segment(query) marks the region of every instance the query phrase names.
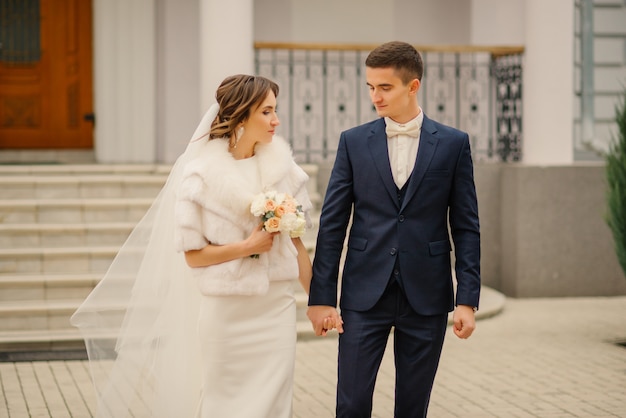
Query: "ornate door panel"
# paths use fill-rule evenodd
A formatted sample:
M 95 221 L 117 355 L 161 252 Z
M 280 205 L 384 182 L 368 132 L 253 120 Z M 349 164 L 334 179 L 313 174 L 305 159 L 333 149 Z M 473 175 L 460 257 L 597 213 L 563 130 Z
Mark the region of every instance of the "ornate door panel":
M 92 60 L 92 19 L 91 0 L 0 0 L 0 149 L 34 149 L 93 148 Z

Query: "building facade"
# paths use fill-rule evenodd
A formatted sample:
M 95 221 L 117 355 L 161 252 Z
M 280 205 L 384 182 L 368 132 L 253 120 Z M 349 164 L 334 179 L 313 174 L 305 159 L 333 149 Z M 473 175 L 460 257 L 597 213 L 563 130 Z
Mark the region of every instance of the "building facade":
M 538 0 L 392 0 L 382 3 L 372 0 L 321 1 L 310 3 L 294 0 L 235 0 L 227 2 L 212 0 L 29 0 L 13 3 L 37 5 L 41 16 L 41 59 L 56 63 L 61 55 L 66 62 L 54 72 L 69 74 L 66 79 L 55 78 L 42 88 L 58 101 L 32 107 L 30 121 L 22 120 L 21 132 L 28 131 L 28 123 L 41 123 L 55 109 L 61 109 L 57 122 L 49 122 L 43 135 L 12 141 L 14 130 L 1 130 L 3 152 L 9 149 L 92 149 L 96 162 L 117 163 L 172 162 L 184 147 L 185 140 L 211 101 L 215 88 L 226 74 L 254 71 L 254 42 L 373 44 L 399 39 L 418 45 L 516 45 L 524 47 L 523 78 L 523 162 L 531 164 L 566 164 L 595 157 L 580 150 L 605 150 L 610 140 L 614 107 L 626 81 L 626 7 L 623 0 L 597 0 L 593 2 L 594 66 L 595 94 L 593 98 L 594 126 L 591 141 L 581 133 L 581 5 L 584 0 L 557 0 L 549 2 Z M 1 73 L 3 126 L 26 115 L 27 102 L 12 97 L 9 90 L 27 79 L 39 76 L 17 67 L 4 56 Z M 74 142 L 57 141 L 63 124 L 81 128 Z M 30 95 L 32 90 L 15 92 L 18 98 Z M 66 33 L 65 38 L 53 33 Z
M 610 234 L 604 222 L 604 174 L 600 155 L 611 140 L 613 110 L 626 84 L 626 3 L 622 0 L 594 0 L 592 4 L 592 78 L 583 69 L 588 67 L 583 30 L 585 0 L 356 0 L 304 2 L 300 0 L 9 0 L 0 2 L 0 59 L 0 158 L 6 162 L 28 151 L 27 159 L 48 152 L 44 159 L 109 163 L 172 163 L 184 148 L 205 109 L 212 103 L 214 91 L 225 75 L 255 72 L 255 41 L 312 44 L 376 44 L 399 39 L 416 45 L 523 46 L 521 99 L 522 115 L 522 151 L 518 164 L 475 164 L 481 217 L 484 283 L 513 296 L 570 296 L 626 294 L 626 282 L 615 257 Z M 10 30 L 29 54 L 15 57 L 6 37 Z M 21 22 L 25 15 L 30 23 L 26 32 L 42 36 L 18 36 L 8 21 Z M 36 7 L 39 15 L 32 15 L 32 9 L 19 9 L 23 15 L 8 16 L 5 8 L 8 3 Z M 591 112 L 592 130 L 583 132 L 584 109 Z M 328 167 L 320 166 L 319 186 L 324 188 Z M 590 78 L 592 84 L 591 105 L 583 100 Z M 45 134 L 28 135 L 41 127 Z M 51 70 L 40 66 L 61 65 Z

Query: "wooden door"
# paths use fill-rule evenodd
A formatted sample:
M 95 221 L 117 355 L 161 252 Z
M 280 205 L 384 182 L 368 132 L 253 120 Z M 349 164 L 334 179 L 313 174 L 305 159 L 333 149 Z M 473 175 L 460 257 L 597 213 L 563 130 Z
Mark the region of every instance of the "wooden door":
M 92 17 L 91 0 L 0 0 L 0 149 L 66 149 L 71 148 L 84 149 L 93 148 L 92 49 Z

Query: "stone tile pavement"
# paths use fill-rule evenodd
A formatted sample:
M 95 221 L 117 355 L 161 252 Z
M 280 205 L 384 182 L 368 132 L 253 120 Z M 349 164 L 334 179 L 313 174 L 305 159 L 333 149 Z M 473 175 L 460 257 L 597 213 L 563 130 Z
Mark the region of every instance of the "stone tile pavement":
M 429 417 L 523 418 L 530 417 L 626 417 L 626 348 L 615 344 L 619 341 L 626 341 L 626 297 L 598 298 L 536 299 L 507 299 L 503 310 L 498 315 L 478 321 L 474 335 L 469 340 L 460 340 L 449 331 L 446 339 L 439 369 L 431 399 Z M 333 417 L 334 397 L 336 339 L 327 338 L 322 340 L 309 340 L 298 344 L 296 372 L 295 416 L 300 418 Z M 388 346 L 379 375 L 374 400 L 373 416 L 381 418 L 393 417 L 393 359 Z
M 432 397 L 429 417 L 626 417 L 626 348 L 616 343 L 626 341 L 626 296 L 613 297 L 525 299 L 507 299 L 502 310 L 496 315 L 480 319 L 475 334 L 468 340 L 459 340 L 450 332 L 447 337 Z M 91 417 L 94 401 L 86 361 L 51 361 L 45 362 L 0 363 L 0 417 L 20 418 L 25 417 Z M 298 342 L 294 402 L 294 418 L 333 417 L 337 338 L 330 336 L 325 338 L 304 338 Z M 379 376 L 374 401 L 373 417 L 386 418 L 393 416 L 393 359 L 388 349 Z

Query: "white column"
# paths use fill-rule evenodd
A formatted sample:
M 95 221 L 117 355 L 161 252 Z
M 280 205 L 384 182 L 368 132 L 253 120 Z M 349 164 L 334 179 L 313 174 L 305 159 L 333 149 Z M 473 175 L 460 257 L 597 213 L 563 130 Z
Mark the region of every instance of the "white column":
M 563 165 L 573 163 L 574 158 L 573 117 L 574 95 L 573 77 L 574 71 L 574 0 L 526 0 L 525 5 L 525 47 L 523 71 L 523 160 L 524 164 L 543 165 Z
M 173 163 L 184 150 L 203 113 L 200 107 L 199 85 L 200 75 L 199 44 L 199 21 L 198 16 L 200 4 L 198 0 L 157 0 L 157 109 L 156 134 L 158 146 L 157 151 L 157 162 Z
M 94 20 L 94 52 L 95 140 L 95 154 L 97 162 L 106 163 L 137 163 L 154 162 L 156 153 L 155 128 L 156 67 L 155 52 L 155 7 L 154 0 L 93 0 Z
M 215 91 L 224 78 L 230 75 L 241 73 L 254 74 L 253 16 L 253 0 L 200 0 L 200 82 L 199 91 L 201 108 L 206 109 L 215 101 Z M 285 22 L 276 22 L 276 24 L 288 24 Z

